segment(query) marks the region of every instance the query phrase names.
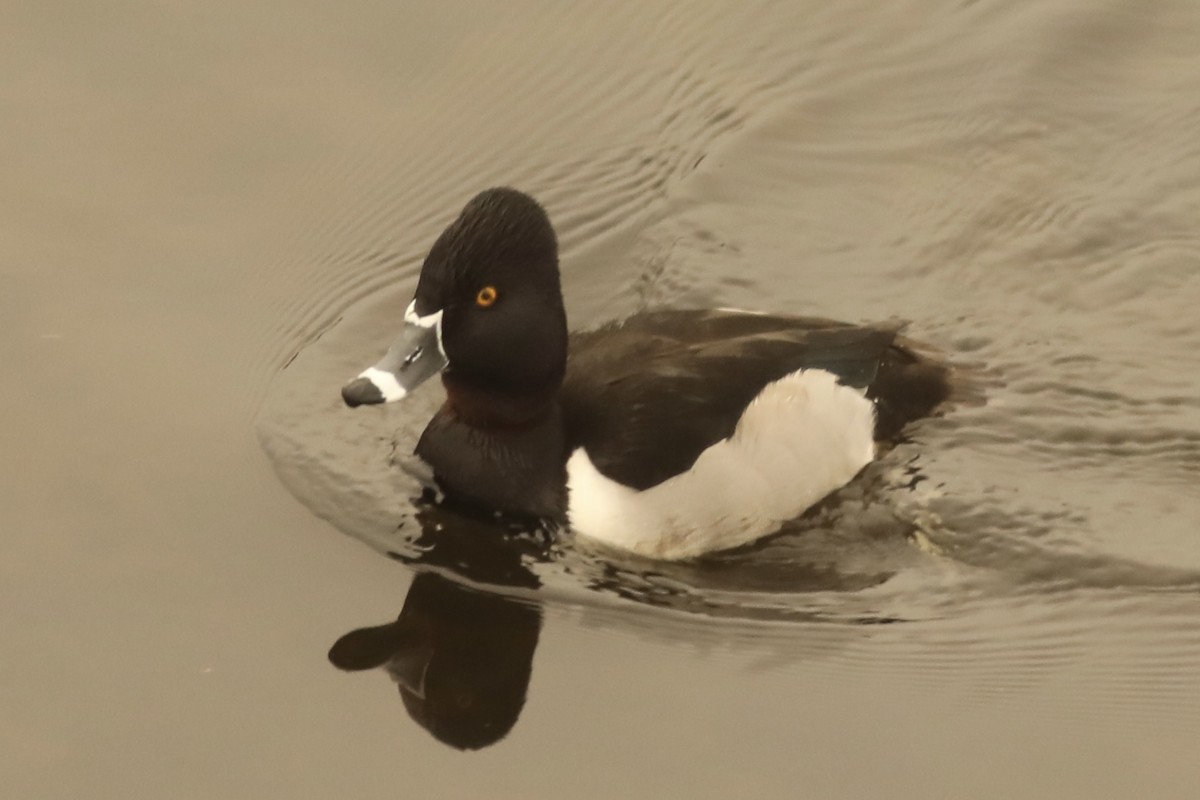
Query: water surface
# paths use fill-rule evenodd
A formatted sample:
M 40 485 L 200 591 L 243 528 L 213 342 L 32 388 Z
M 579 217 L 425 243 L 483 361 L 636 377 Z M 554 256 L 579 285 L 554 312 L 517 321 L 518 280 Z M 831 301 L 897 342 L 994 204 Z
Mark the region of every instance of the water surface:
M 1195 791 L 1200 723 L 1200 329 L 1193 320 L 1200 291 L 1200 8 L 1189 2 L 905 2 L 886 3 L 597 4 L 231 4 L 11 6 L 0 29 L 1 349 L 5 357 L 0 601 L 8 611 L 0 780 L 19 797 L 623 796 L 1188 797 Z M 910 333 L 987 372 L 988 401 L 912 427 L 908 439 L 831 502 L 764 544 L 695 565 L 655 566 L 563 543 L 482 539 L 473 526 L 420 507 L 401 465 L 439 396 L 434 385 L 398 407 L 347 411 L 336 389 L 387 344 L 431 240 L 476 190 L 503 182 L 541 198 L 559 229 L 569 315 L 579 329 L 655 306 L 734 306 L 862 321 L 907 318 Z

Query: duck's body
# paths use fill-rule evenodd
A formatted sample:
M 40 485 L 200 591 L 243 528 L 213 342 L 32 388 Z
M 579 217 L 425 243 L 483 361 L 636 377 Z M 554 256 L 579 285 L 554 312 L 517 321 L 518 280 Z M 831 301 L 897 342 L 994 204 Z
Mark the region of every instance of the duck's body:
M 426 361 L 441 367 L 448 400 L 427 426 L 416 448 L 448 496 L 499 511 L 549 518 L 611 545 L 658 558 L 684 558 L 744 544 L 774 530 L 850 479 L 874 457 L 874 440 L 893 438 L 908 421 L 931 413 L 948 395 L 947 368 L 921 357 L 898 336 L 898 326 L 862 327 L 832 321 L 721 310 L 672 310 L 641 313 L 619 323 L 567 338 L 552 229 L 539 205 L 514 190 L 496 189 L 478 195 L 435 244 L 423 269 L 416 297 L 406 316 L 413 334 L 393 347 L 385 359 L 342 390 L 348 405 L 398 399 L 432 371 Z

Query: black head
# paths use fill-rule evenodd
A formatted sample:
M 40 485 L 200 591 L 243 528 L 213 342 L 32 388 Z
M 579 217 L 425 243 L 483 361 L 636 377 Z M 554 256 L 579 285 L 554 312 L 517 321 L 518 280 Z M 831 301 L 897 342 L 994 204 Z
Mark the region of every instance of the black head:
M 556 237 L 545 211 L 531 197 L 509 188 L 493 188 L 478 194 L 436 240 L 422 267 L 415 298 L 405 314 L 405 328 L 383 359 L 342 388 L 343 399 L 352 406 L 400 400 L 426 379 L 441 371 L 452 403 L 464 418 L 473 417 L 482 422 L 519 423 L 540 416 L 563 379 L 567 353 L 567 329 L 559 276 Z
M 510 188 L 492 188 L 475 196 L 435 242 L 423 265 L 415 297 L 415 311 L 420 317 L 442 311 L 442 343 L 448 363 L 446 379 L 476 388 L 519 395 L 557 385 L 562 381 L 567 353 L 567 326 L 561 291 L 556 237 L 545 211 L 533 198 Z

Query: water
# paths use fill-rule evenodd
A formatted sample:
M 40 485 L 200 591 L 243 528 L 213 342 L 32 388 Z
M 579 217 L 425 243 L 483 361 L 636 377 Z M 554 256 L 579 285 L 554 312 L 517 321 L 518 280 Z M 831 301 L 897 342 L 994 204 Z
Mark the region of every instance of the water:
M 7 610 L 0 776 L 12 797 L 295 797 L 395 793 L 441 796 L 1191 797 L 1200 727 L 1200 329 L 1193 320 L 1200 291 L 1200 7 L 1178 2 L 909 2 L 680 5 L 676 4 L 343 5 L 7 6 L 0 32 L 0 135 L 3 388 L 0 603 Z M 923 423 L 854 485 L 771 541 L 696 565 L 655 565 L 562 542 L 478 537 L 479 526 L 420 508 L 402 464 L 439 396 L 433 385 L 402 405 L 349 412 L 336 389 L 387 345 L 432 238 L 480 187 L 513 184 L 542 199 L 559 230 L 571 326 L 581 329 L 655 305 L 735 306 L 865 321 L 908 318 L 911 333 L 985 376 L 987 401 Z

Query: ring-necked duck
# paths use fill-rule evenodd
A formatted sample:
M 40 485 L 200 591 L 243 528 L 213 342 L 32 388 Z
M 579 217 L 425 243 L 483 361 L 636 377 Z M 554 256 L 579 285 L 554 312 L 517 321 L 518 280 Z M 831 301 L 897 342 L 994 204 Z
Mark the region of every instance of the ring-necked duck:
M 420 437 L 415 453 L 431 466 L 446 496 L 501 511 L 566 522 L 577 533 L 654 558 L 679 559 L 745 544 L 774 530 L 853 478 L 875 456 L 875 442 L 894 438 L 905 423 L 932 412 L 949 394 L 949 368 L 919 355 L 898 334 L 898 327 L 861 327 L 840 322 L 722 310 L 663 310 L 637 314 L 622 322 L 569 337 L 560 284 L 556 236 L 540 204 L 514 189 L 494 188 L 475 196 L 435 242 L 424 263 L 402 335 L 380 360 L 341 390 L 349 406 L 397 401 L 439 371 L 448 397 Z

